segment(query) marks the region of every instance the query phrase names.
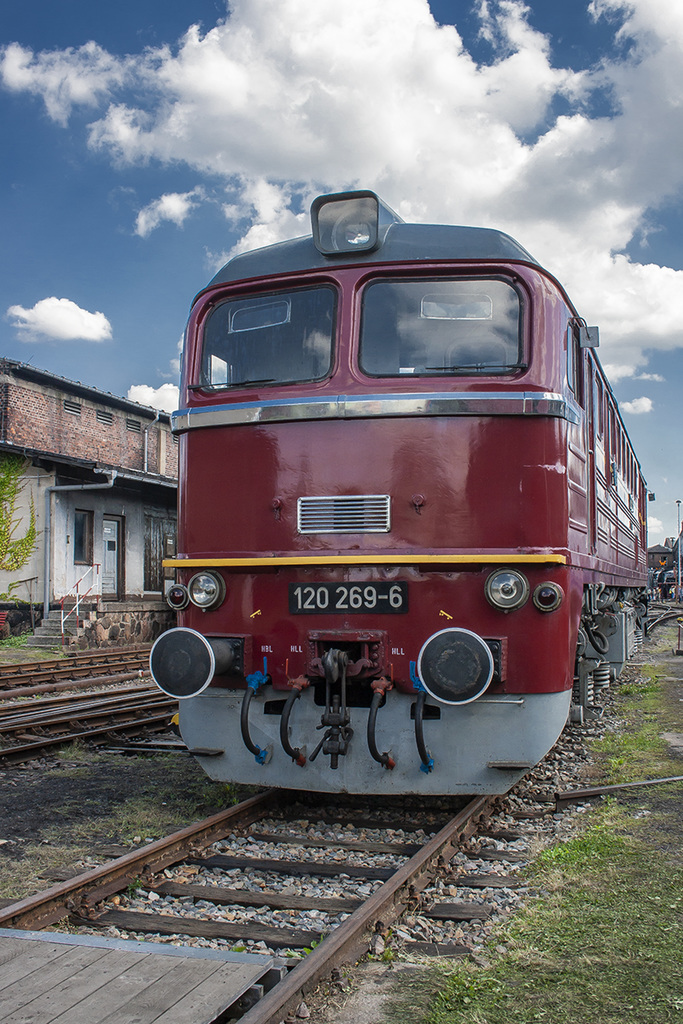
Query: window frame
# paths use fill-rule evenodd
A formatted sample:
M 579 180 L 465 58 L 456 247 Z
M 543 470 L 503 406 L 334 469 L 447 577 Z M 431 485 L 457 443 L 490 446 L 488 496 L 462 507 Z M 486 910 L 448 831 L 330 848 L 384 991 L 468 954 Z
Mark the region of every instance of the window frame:
M 80 509 L 74 509 L 73 558 L 74 565 L 93 565 L 94 517 L 94 510 Z M 83 517 L 82 521 L 83 525 L 82 536 L 78 536 L 81 532 L 78 525 L 79 517 Z M 80 553 L 84 557 L 77 557 Z
M 430 271 L 410 273 L 406 270 L 392 274 L 377 274 L 364 280 L 358 290 L 358 312 L 357 361 L 358 368 L 363 375 L 371 379 L 412 380 L 435 378 L 453 380 L 471 379 L 489 376 L 508 379 L 527 371 L 529 366 L 525 343 L 529 298 L 520 280 L 499 272 L 480 274 L 465 273 L 459 274 L 449 267 L 439 274 L 430 267 Z M 518 302 L 517 362 L 498 368 L 487 367 L 479 370 L 475 366 L 458 369 L 454 367 L 427 369 L 421 372 L 377 373 L 366 368 L 363 363 L 363 333 L 365 296 L 369 289 L 379 284 L 398 284 L 402 283 L 440 286 L 456 282 L 476 286 L 495 282 L 503 284 L 516 294 Z

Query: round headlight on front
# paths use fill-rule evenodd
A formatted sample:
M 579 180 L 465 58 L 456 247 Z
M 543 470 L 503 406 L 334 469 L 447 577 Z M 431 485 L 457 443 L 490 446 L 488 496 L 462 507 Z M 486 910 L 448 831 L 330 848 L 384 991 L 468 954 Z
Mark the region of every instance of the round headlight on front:
M 536 587 L 533 593 L 533 603 L 539 611 L 546 612 L 551 612 L 557 609 L 562 602 L 564 595 L 562 588 L 558 585 L 552 582 L 545 582 Z
M 175 584 L 169 588 L 166 594 L 166 601 L 173 610 L 178 611 L 183 610 L 189 604 L 189 596 L 186 587 L 181 584 Z
M 225 596 L 225 585 L 223 579 L 220 575 L 209 572 L 201 572 L 194 575 L 190 580 L 187 588 L 190 601 L 197 607 L 203 610 L 207 610 L 215 607 L 222 602 Z
M 488 601 L 495 607 L 505 611 L 515 610 L 525 604 L 529 596 L 529 585 L 527 580 L 520 572 L 511 569 L 495 570 L 487 579 L 485 586 L 485 594 Z

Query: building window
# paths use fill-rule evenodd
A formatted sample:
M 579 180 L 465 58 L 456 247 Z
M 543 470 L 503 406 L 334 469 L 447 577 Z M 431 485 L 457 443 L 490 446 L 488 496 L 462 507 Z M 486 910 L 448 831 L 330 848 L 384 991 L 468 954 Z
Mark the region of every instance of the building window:
M 113 421 L 113 413 L 103 410 L 96 410 L 96 417 L 97 421 L 103 424 L 108 425 L 112 425 Z
M 141 425 L 140 421 L 133 419 L 128 418 L 126 421 L 126 426 L 128 430 L 133 432 L 140 433 L 141 431 Z
M 63 404 L 64 411 L 73 415 L 80 416 L 81 414 L 81 404 L 72 400 L 64 399 Z
M 93 559 L 93 512 L 89 511 L 75 510 L 74 535 L 74 563 L 92 565 Z

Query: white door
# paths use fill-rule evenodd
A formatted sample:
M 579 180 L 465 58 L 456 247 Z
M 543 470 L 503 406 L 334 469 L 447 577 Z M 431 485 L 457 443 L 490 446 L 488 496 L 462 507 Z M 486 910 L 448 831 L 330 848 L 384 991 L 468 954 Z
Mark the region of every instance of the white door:
M 120 524 L 119 520 L 103 518 L 103 534 L 104 548 L 102 578 L 102 594 L 118 595 L 119 585 L 118 569 L 119 563 L 119 538 Z

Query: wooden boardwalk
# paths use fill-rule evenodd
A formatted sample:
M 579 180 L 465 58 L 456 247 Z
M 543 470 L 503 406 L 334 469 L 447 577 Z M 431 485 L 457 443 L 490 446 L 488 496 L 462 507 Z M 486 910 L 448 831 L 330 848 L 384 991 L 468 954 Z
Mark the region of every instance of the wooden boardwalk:
M 0 1024 L 212 1024 L 226 1009 L 256 987 L 272 984 L 284 971 L 283 962 L 272 957 L 97 937 L 0 929 Z

